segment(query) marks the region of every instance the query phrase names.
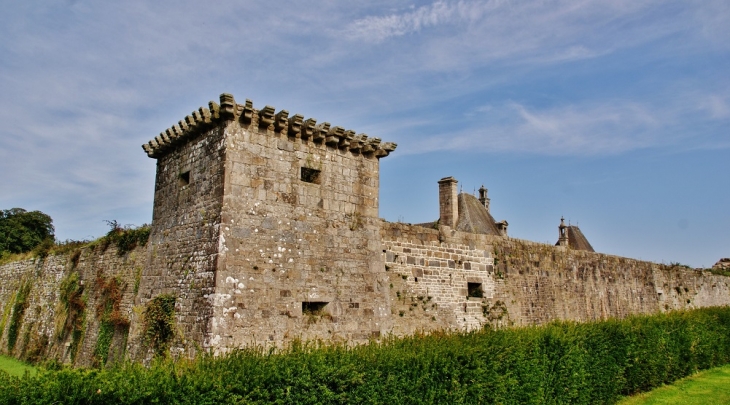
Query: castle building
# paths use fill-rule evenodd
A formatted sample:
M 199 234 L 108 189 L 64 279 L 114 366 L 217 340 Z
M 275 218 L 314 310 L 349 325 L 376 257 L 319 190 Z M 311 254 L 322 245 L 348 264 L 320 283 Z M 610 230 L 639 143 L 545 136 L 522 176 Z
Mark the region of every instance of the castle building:
M 490 211 L 490 200 L 483 185 L 478 196 L 457 192 L 457 180 L 449 176 L 438 181 L 439 220 L 425 224 L 393 224 L 379 219 L 379 160 L 396 150 L 396 144 L 268 106 L 257 110 L 249 99 L 239 105 L 231 94 L 221 94 L 220 101 L 198 109 L 142 147 L 157 163 L 153 218 L 147 260 L 134 305 L 141 306 L 162 293 L 176 296 L 175 314 L 179 327 L 176 349 L 181 352 L 208 349 L 220 352 L 247 345 L 282 345 L 295 339 L 352 342 L 364 342 L 386 335 L 403 335 L 432 330 L 455 330 L 537 324 L 556 319 L 587 320 L 685 307 L 693 301 L 680 297 L 667 301 L 666 289 L 677 282 L 654 264 L 595 253 L 578 227 L 560 224 L 557 247 L 509 238 L 507 221 L 495 221 Z M 702 290 L 703 281 L 683 280 L 693 284 L 701 305 L 728 301 L 720 290 Z M 133 320 L 129 336 L 140 336 L 141 322 Z M 619 276 L 632 282 L 614 284 Z
M 221 94 L 219 102 L 208 103 L 142 146 L 148 156 L 157 160 L 152 227 L 146 245 L 125 249 L 103 239 L 69 253 L 0 264 L 0 312 L 12 314 L 10 323 L 0 322 L 0 345 L 17 358 L 27 354 L 77 365 L 96 366 L 124 358 L 145 361 L 166 350 L 177 356 L 192 356 L 201 351 L 223 353 L 242 346 L 281 347 L 300 339 L 357 344 L 386 337 L 436 331 L 458 331 L 544 324 L 556 320 L 588 321 L 698 307 L 730 305 L 730 280 L 722 271 L 730 261 L 721 259 L 714 273 L 596 253 L 579 228 L 561 220 L 557 245 L 527 241 L 507 236 L 508 222 L 493 219 L 486 187 L 480 187 L 478 196 L 458 192 L 458 180 L 448 176 L 438 181 L 439 220 L 424 224 L 390 223 L 379 218 L 379 161 L 395 150 L 397 144 L 271 107 L 255 108 L 249 99 L 239 105 L 231 94 Z M 149 335 L 166 337 L 153 342 Z
M 382 298 L 389 282 L 384 278 L 379 220 L 379 160 L 395 150 L 396 144 L 339 127 L 268 106 L 255 110 L 250 100 L 238 105 L 231 94 L 222 94 L 219 105 L 213 102 L 188 116 L 143 146 L 147 154 L 158 161 L 148 267 L 141 287 L 148 298 L 164 292 L 178 294 L 178 314 L 191 322 L 186 323 L 186 337 L 207 347 L 228 348 L 263 342 L 278 342 L 293 338 L 331 338 L 363 340 L 383 332 L 390 314 Z M 316 322 L 324 316 L 328 322 Z

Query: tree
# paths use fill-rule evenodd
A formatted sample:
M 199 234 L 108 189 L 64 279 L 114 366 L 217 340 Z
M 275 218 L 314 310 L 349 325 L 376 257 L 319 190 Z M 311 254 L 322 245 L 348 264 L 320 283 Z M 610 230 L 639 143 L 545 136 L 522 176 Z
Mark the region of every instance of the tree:
M 54 228 L 52 224 L 52 218 L 48 215 L 40 211 L 33 211 L 29 212 L 21 208 L 11 208 L 13 209 L 0 211 L 0 255 L 8 253 L 17 253 L 28 252 L 46 240 L 54 240 Z

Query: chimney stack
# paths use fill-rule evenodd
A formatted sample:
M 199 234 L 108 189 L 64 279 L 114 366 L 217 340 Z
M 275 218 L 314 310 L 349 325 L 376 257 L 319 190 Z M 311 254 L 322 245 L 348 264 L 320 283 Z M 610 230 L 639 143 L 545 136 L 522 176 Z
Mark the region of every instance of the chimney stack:
M 439 203 L 440 215 L 439 224 L 454 228 L 458 219 L 458 205 L 457 180 L 450 176 L 438 180 L 439 188 Z

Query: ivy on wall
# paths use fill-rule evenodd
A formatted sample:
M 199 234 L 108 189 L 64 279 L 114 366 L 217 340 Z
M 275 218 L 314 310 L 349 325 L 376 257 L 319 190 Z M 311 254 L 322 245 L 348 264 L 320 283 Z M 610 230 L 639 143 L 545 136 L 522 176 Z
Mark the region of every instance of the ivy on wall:
M 174 336 L 174 317 L 176 296 L 168 294 L 164 294 L 156 297 L 147 304 L 144 314 L 144 334 L 145 342 L 153 349 L 156 356 L 162 357 L 166 357 L 172 340 Z
M 8 328 L 8 336 L 7 340 L 8 344 L 8 351 L 12 352 L 15 347 L 20 329 L 24 313 L 28 306 L 28 300 L 32 284 L 29 280 L 22 283 L 16 295 L 12 309 L 12 313 L 10 317 L 10 322 Z
M 99 318 L 99 329 L 96 343 L 93 354 L 93 366 L 102 366 L 106 364 L 109 358 L 110 350 L 115 334 L 123 335 L 125 339 L 129 329 L 130 322 L 128 318 L 123 315 L 120 308 L 122 299 L 122 282 L 117 278 L 112 278 L 106 279 L 101 274 L 97 274 L 96 283 L 97 290 L 99 295 L 97 307 L 97 315 Z

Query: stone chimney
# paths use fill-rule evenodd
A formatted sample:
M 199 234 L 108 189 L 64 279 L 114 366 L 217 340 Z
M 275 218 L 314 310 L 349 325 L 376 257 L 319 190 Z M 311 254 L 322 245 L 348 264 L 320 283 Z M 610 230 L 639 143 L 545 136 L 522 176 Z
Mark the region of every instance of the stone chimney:
M 450 176 L 451 177 L 445 177 L 438 181 L 439 187 L 439 205 L 440 215 L 439 224 L 454 228 L 458 219 L 458 205 L 457 180 Z
M 567 227 L 564 223 L 564 219 L 565 218 L 561 217 L 561 222 L 559 226 L 559 235 L 558 246 L 568 246 L 568 240 Z
M 490 200 L 487 196 L 487 194 L 488 190 L 482 185 L 479 190 L 479 201 L 486 209 L 488 213 L 490 209 L 489 204 L 490 206 Z

